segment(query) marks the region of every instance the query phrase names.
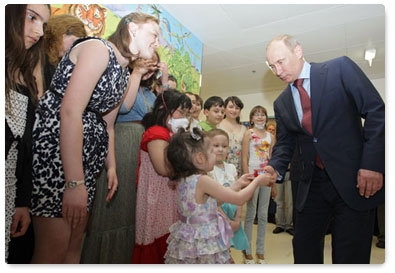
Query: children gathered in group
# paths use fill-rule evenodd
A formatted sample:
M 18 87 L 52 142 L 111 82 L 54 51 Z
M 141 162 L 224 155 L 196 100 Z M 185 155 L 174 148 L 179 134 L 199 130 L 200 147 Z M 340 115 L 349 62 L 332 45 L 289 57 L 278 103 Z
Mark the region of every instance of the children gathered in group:
M 207 173 L 213 169 L 216 159 L 211 137 L 205 132 L 196 127 L 189 131 L 180 132 L 173 135 L 167 149 L 167 158 L 172 168 L 172 178 L 177 181 L 177 205 L 180 219 L 170 227 L 170 235 L 167 241 L 168 245 L 165 257 L 167 263 L 231 263 L 231 257 L 229 251 L 230 239 L 233 235 L 232 228 L 218 209 L 218 203 L 229 202 L 241 205 L 251 197 L 258 186 L 271 186 L 275 181 L 274 176 L 264 173 L 254 178 L 251 174 L 244 174 L 229 187 L 225 187 L 210 177 Z

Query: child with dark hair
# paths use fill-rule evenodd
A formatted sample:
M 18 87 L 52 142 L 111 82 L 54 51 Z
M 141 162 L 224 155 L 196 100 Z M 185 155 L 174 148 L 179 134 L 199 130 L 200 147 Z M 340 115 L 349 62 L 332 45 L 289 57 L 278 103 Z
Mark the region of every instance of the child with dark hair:
M 167 150 L 167 158 L 173 169 L 173 178 L 178 180 L 177 187 L 177 202 L 180 219 L 170 227 L 170 235 L 167 241 L 168 247 L 165 255 L 166 263 L 183 263 L 187 264 L 198 263 L 214 264 L 219 263 L 230 263 L 231 258 L 229 253 L 230 239 L 233 235 L 231 227 L 222 214 L 219 213 L 217 199 L 222 201 L 241 205 L 250 198 L 255 190 L 259 185 L 266 186 L 272 185 L 275 181 L 273 176 L 266 173 L 260 175 L 255 178 L 248 174 L 243 175 L 229 187 L 224 187 L 206 174 L 213 169 L 215 162 L 215 156 L 210 135 L 196 127 L 191 131 L 176 133 L 170 140 Z
M 223 120 L 225 112 L 224 103 L 223 99 L 221 97 L 215 96 L 211 96 L 206 100 L 204 104 L 204 108 L 203 112 L 206 117 L 206 121 L 201 121 L 199 124 L 203 130 L 208 131 L 213 129 Z
M 153 264 L 164 263 L 164 255 L 167 248 L 166 240 L 169 234 L 169 227 L 178 220 L 176 199 L 177 193 L 174 189 L 174 185 L 169 178 L 171 171 L 167 163 L 165 151 L 169 143 L 170 137 L 180 128 L 187 128 L 190 122 L 186 117 L 191 107 L 191 100 L 184 94 L 172 89 L 162 93 L 156 98 L 152 112 L 147 113 L 143 118 L 142 123 L 145 129 L 141 142 L 140 147 L 137 183 L 136 214 L 136 240 L 133 254 L 132 263 L 147 264 Z

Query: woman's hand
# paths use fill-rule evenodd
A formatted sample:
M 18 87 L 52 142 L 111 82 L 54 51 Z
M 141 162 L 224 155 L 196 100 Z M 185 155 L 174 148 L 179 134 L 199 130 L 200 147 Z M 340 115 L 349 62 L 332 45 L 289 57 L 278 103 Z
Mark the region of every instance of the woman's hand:
M 12 218 L 12 223 L 10 232 L 10 236 L 14 238 L 14 237 L 18 237 L 24 235 L 26 232 L 31 221 L 31 220 L 28 207 L 15 207 L 15 212 Z
M 62 217 L 74 228 L 75 228 L 86 219 L 87 215 L 87 210 L 88 194 L 85 185 L 79 185 L 74 188 L 66 189 L 64 190 L 62 204 Z
M 110 201 L 117 190 L 118 188 L 118 181 L 116 171 L 116 169 L 112 168 L 107 170 L 107 183 L 108 193 L 106 197 L 106 202 L 110 202 Z

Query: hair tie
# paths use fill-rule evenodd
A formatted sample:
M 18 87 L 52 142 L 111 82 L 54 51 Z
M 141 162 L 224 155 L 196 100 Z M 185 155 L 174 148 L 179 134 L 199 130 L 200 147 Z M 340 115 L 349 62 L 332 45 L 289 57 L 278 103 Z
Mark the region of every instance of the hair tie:
M 168 108 L 164 99 L 164 92 L 162 92 L 161 97 L 162 98 L 162 102 L 167 112 L 170 113 Z
M 127 25 L 131 22 L 130 18 L 126 17 L 125 20 L 125 25 Z
M 197 132 L 202 130 L 201 129 L 201 128 L 198 124 L 197 126 L 190 128 L 190 132 L 191 136 L 194 140 L 199 141 L 201 139 L 201 135 L 200 135 L 196 133 L 195 132 L 195 128 Z

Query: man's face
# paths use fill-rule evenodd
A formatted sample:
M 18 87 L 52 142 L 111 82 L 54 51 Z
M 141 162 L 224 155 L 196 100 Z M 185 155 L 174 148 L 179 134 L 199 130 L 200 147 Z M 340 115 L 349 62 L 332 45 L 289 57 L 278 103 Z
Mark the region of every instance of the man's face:
M 270 45 L 268 47 L 266 53 L 267 64 L 275 75 L 285 82 L 290 83 L 294 82 L 298 77 L 303 67 L 304 59 L 303 61 L 302 49 L 300 45 L 297 46 L 292 50 L 285 45 L 283 41 L 275 41 Z

